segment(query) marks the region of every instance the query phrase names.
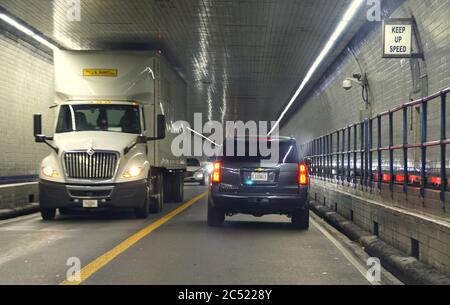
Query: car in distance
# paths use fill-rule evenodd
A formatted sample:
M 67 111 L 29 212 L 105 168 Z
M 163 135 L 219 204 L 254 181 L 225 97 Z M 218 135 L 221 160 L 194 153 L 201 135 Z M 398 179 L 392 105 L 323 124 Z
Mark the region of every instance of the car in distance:
M 201 166 L 201 164 L 199 160 L 195 158 L 187 158 L 186 163 L 187 167 L 184 180 L 186 182 L 191 182 L 198 183 L 202 186 L 206 184 L 207 175 L 205 167 Z
M 242 138 L 227 139 L 222 146 L 221 152 L 214 163 L 209 190 L 207 219 L 208 225 L 214 227 L 223 225 L 226 216 L 232 216 L 236 214 L 249 214 L 258 217 L 269 214 L 277 214 L 290 216 L 295 228 L 305 230 L 309 229 L 309 197 L 308 193 L 309 185 L 308 167 L 305 163 L 299 162 L 299 158 L 296 139 L 280 137 L 276 138 L 246 137 Z M 279 160 L 269 160 L 271 156 L 265 157 L 258 151 L 255 155 L 248 152 L 252 144 L 259 148 L 260 141 L 266 141 L 265 145 L 272 148 L 279 147 Z M 226 148 L 232 141 L 234 142 L 234 153 L 230 153 Z M 245 153 L 238 154 L 236 150 L 239 145 L 245 146 Z

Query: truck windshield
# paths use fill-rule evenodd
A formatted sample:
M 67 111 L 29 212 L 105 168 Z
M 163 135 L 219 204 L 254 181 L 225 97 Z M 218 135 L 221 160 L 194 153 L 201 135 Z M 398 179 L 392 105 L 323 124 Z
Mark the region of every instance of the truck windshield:
M 83 104 L 79 105 L 64 105 L 60 107 L 60 110 L 56 129 L 56 133 L 61 133 L 77 131 L 104 131 L 137 134 L 141 133 L 139 109 L 139 106 L 135 105 L 121 105 L 87 104 Z M 72 126 L 74 122 L 76 126 Z

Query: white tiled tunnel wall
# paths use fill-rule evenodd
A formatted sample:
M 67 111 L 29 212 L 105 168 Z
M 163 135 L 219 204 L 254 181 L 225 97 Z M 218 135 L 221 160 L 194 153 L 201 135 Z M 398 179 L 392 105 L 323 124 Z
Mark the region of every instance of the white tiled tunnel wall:
M 32 175 L 37 175 L 40 160 L 49 153 L 49 148 L 45 145 L 35 143 L 32 135 L 33 131 L 33 113 L 39 113 L 43 114 L 43 130 L 48 135 L 52 135 L 53 119 L 53 111 L 49 109 L 53 102 L 53 66 L 51 58 L 22 41 L 14 39 L 0 33 L 0 133 L 0 177 Z

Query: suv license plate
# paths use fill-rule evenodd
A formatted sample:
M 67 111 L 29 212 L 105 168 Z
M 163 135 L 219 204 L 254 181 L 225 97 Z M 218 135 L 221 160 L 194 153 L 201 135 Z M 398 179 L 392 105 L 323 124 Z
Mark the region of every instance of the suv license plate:
M 98 201 L 96 200 L 83 200 L 83 208 L 97 208 L 98 206 Z
M 268 173 L 264 173 L 254 172 L 251 175 L 251 179 L 252 181 L 261 182 L 267 182 L 268 180 Z

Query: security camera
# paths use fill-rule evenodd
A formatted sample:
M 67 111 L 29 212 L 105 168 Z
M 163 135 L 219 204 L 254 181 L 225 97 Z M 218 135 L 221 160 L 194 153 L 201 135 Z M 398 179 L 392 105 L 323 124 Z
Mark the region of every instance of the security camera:
M 366 74 L 363 75 L 358 73 L 354 73 L 351 77 L 346 78 L 343 82 L 342 87 L 347 91 L 351 90 L 353 86 L 353 84 L 355 84 L 362 87 L 362 97 L 365 103 L 368 104 L 369 102 L 369 85 L 368 80 Z
M 351 79 L 346 79 L 344 80 L 342 85 L 345 90 L 347 90 L 347 91 L 352 89 L 353 83 Z

